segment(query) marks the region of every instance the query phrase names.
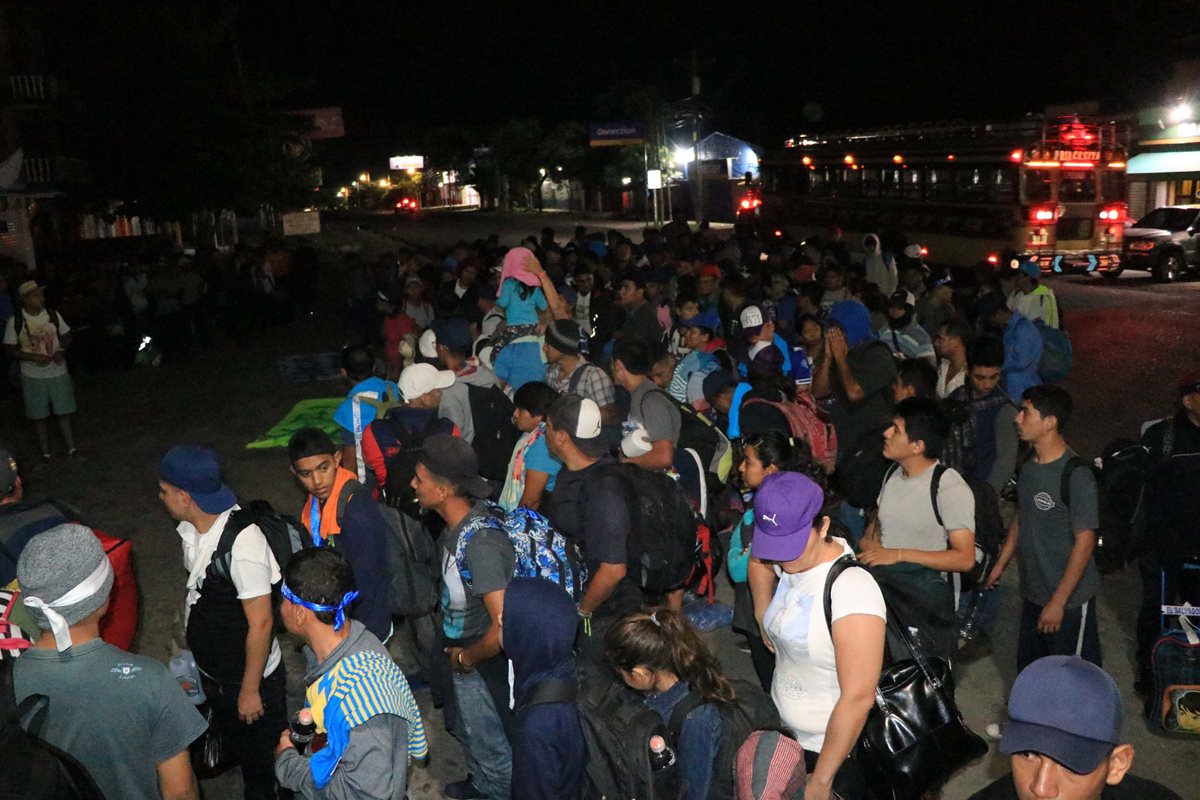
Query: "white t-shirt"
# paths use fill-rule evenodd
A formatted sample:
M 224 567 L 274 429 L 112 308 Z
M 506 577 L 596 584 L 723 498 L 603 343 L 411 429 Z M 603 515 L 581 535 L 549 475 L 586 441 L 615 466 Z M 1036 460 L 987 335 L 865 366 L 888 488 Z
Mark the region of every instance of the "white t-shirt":
M 271 594 L 272 585 L 281 581 L 281 571 L 263 533 L 257 525 L 250 525 L 239 533 L 233 544 L 230 573 L 240 601 Z M 236 505 L 219 516 L 208 532 L 201 535 L 190 522 L 181 522 L 176 528 L 183 541 L 184 566 L 189 572 L 184 622 L 186 627 L 191 608 L 199 599 L 205 574 L 230 515 L 241 507 Z M 263 675 L 268 677 L 280 663 L 281 655 L 277 639 L 273 637 Z
M 16 315 L 7 321 L 3 341 L 5 345 L 19 346 L 21 352 L 32 353 L 39 353 L 50 356 L 63 350 L 59 336 L 67 334 L 71 330 L 60 315 L 55 312 L 59 324 L 57 333 L 47 310 L 43 309 L 39 314 L 32 315 L 22 309 L 16 312 L 24 317 L 23 326 L 18 338 L 15 328 Z M 68 374 L 66 363 L 51 362 L 43 364 L 22 360 L 20 366 L 22 376 L 32 378 L 55 378 Z
M 938 397 L 943 399 L 948 397 L 955 390 L 964 385 L 967 375 L 967 370 L 965 367 L 961 370 L 952 378 L 948 378 L 951 365 L 949 359 L 943 359 L 939 361 L 938 370 L 938 376 L 936 390 Z
M 887 548 L 901 548 L 929 551 L 946 550 L 949 531 L 964 529 L 974 531 L 975 525 L 974 494 L 960 474 L 952 469 L 946 469 L 938 484 L 938 506 L 944 525 L 939 525 L 934 511 L 931 493 L 931 482 L 936 464 L 910 478 L 898 466 L 884 485 L 879 496 L 878 515 L 881 545 Z
M 833 562 L 826 562 L 802 573 L 792 574 L 782 573 L 773 599 L 764 616 L 765 628 L 776 648 L 776 667 L 770 692 L 784 725 L 794 731 L 798 742 L 808 751 L 821 752 L 831 713 L 840 696 L 833 643 L 824 614 L 824 594 L 826 579 Z M 886 608 L 881 591 L 870 574 L 860 568 L 851 568 L 842 573 L 834 585 L 831 595 L 832 622 L 857 613 L 886 618 Z M 845 554 L 853 551 L 843 540 L 837 539 Z

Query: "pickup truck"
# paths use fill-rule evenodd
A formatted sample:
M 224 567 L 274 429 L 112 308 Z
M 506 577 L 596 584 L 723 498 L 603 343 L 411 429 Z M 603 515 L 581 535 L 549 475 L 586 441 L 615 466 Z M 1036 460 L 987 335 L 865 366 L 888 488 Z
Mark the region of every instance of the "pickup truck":
M 1186 273 L 1200 270 L 1200 206 L 1170 206 L 1153 209 L 1124 232 L 1120 268 L 1125 269 L 1147 270 L 1157 281 L 1174 282 Z M 1105 274 L 1113 278 L 1119 270 Z

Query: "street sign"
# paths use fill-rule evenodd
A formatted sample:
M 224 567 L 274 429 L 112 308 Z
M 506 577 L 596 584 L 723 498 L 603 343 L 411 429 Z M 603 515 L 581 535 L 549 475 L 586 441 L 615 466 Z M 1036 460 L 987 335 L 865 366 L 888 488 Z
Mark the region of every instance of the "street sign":
M 640 144 L 644 142 L 643 128 L 640 122 L 618 121 L 614 122 L 594 123 L 589 124 L 589 146 L 618 146 Z
M 657 190 L 662 189 L 662 173 L 660 169 L 647 170 L 647 190 Z
M 281 220 L 282 232 L 285 237 L 290 236 L 308 235 L 320 233 L 321 229 L 320 222 L 320 216 L 318 211 L 302 211 L 281 214 Z

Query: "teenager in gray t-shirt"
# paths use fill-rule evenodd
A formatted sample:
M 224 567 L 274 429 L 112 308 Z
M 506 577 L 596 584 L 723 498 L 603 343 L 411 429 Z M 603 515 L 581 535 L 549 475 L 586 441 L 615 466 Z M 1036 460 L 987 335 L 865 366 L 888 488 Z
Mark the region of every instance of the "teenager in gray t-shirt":
M 1045 465 L 1031 461 L 1022 467 L 1018 485 L 1020 538 L 1017 553 L 1023 598 L 1040 606 L 1049 603 L 1065 572 L 1076 533 L 1095 530 L 1099 524 L 1097 485 L 1092 470 L 1079 465 L 1070 474 L 1070 507 L 1061 495 L 1063 470 L 1076 453 L 1068 448 L 1061 458 Z M 1095 596 L 1099 587 L 1099 575 L 1093 560 L 1089 559 L 1082 576 L 1065 603 L 1066 609 L 1075 609 Z

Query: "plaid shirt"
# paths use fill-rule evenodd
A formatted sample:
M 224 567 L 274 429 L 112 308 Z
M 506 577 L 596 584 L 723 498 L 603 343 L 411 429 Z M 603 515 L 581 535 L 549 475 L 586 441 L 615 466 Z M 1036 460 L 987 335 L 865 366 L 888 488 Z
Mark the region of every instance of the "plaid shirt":
M 581 360 L 575 371 L 564 376 L 558 364 L 547 365 L 546 383 L 561 394 L 569 393 L 572 375 L 583 370 L 576 389 L 578 394 L 591 399 L 600 407 L 616 403 L 614 386 L 610 377 L 600 367 Z

